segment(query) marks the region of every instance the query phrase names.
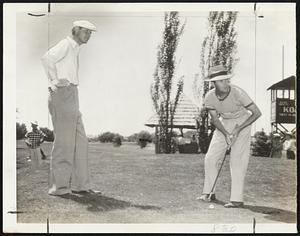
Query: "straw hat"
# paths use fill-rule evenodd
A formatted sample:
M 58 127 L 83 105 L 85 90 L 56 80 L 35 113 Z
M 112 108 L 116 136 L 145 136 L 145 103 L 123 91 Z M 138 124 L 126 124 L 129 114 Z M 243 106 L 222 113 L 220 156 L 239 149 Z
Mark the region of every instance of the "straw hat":
M 205 81 L 216 81 L 221 80 L 228 79 L 234 76 L 232 75 L 234 74 L 229 74 L 227 68 L 225 66 L 221 65 L 217 65 L 212 67 L 209 69 L 208 75 L 205 79 Z

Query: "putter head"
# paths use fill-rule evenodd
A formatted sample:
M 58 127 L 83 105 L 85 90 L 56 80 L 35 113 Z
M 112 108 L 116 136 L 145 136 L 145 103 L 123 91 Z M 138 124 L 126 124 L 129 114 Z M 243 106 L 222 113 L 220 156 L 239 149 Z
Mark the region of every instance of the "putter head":
M 211 200 L 212 194 L 208 194 L 210 195 L 203 201 L 207 202 L 211 202 Z

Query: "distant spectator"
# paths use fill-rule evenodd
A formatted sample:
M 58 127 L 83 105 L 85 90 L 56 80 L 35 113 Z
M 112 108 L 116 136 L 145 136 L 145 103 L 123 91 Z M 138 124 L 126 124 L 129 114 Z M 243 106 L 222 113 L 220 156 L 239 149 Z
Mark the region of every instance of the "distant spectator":
M 175 152 L 179 151 L 179 141 L 180 137 L 172 137 L 171 141 L 172 153 L 177 153 Z
M 36 121 L 32 122 L 31 121 L 32 131 L 27 133 L 26 134 L 25 136 L 26 140 L 25 141 L 28 146 L 29 146 L 30 150 L 30 156 L 32 163 L 33 170 L 34 169 L 36 169 L 41 165 L 42 159 L 40 147 L 40 144 L 43 143 L 44 139 L 46 136 L 43 132 L 38 129 L 38 122 Z
M 280 158 L 282 157 L 282 153 L 283 145 L 280 138 L 282 137 L 279 134 L 275 133 L 274 135 L 273 133 L 272 146 L 270 156 L 272 158 Z
M 197 143 L 197 140 L 195 135 L 193 135 L 191 141 L 191 143 Z
M 178 137 L 179 145 L 182 145 L 190 143 L 190 140 L 187 138 L 183 137 L 179 137 L 179 139 Z
M 295 159 L 296 153 L 296 141 L 292 134 L 293 133 L 287 132 L 285 135 L 285 139 L 286 139 L 283 145 L 283 148 L 286 152 L 287 159 Z

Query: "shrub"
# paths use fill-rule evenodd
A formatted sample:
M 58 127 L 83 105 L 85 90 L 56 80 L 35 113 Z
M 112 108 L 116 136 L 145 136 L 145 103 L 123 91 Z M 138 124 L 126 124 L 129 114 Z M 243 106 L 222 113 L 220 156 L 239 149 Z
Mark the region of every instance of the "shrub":
M 272 144 L 269 136 L 265 134 L 266 133 L 262 130 L 255 133 L 254 138 L 254 142 L 253 140 L 251 144 L 252 148 L 252 155 L 255 156 L 260 156 L 267 157 L 270 155 Z
M 88 140 L 88 142 L 98 142 L 99 141 L 99 137 L 97 136 L 87 136 Z
M 122 145 L 122 136 L 118 134 L 116 134 L 113 139 L 113 145 L 116 147 L 118 147 Z
M 138 134 L 137 139 L 137 141 L 138 145 L 142 148 L 146 147 L 148 142 L 152 142 L 152 138 L 151 134 L 147 131 L 142 131 Z
M 107 132 L 104 133 L 98 136 L 98 141 L 99 141 L 103 143 L 112 143 L 115 145 L 113 146 L 118 146 L 122 145 L 122 141 L 124 140 L 124 137 L 121 135 L 117 133 Z

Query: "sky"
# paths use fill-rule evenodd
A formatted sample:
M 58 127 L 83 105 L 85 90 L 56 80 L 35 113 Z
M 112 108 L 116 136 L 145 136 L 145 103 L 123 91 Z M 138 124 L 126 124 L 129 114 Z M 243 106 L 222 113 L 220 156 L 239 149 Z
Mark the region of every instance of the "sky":
M 16 68 L 16 105 L 18 109 L 17 120 L 29 126 L 31 120 L 37 120 L 41 127 L 47 127 L 52 128 L 51 118 L 48 112 L 48 84 L 46 75 L 40 61 L 43 54 L 52 46 L 70 34 L 73 20 L 82 19 L 89 20 L 97 26 L 98 31 L 92 35 L 89 41 L 86 45 L 81 46 L 80 59 L 79 83 L 80 109 L 83 115 L 83 120 L 87 135 L 96 135 L 107 131 L 116 132 L 122 135 L 127 136 L 142 130 L 155 131 L 143 125 L 154 113 L 150 93 L 150 87 L 154 80 L 153 75 L 157 60 L 157 47 L 162 40 L 163 24 L 163 12 L 154 12 L 150 11 L 113 13 L 94 10 L 96 12 L 78 12 L 78 8 L 72 9 L 55 13 L 55 6 L 50 16 L 38 17 L 32 17 L 23 12 L 18 13 L 16 24 L 17 33 L 16 38 L 16 51 L 17 55 Z M 284 44 L 284 77 L 296 74 L 296 51 L 295 12 L 279 5 L 258 4 L 258 16 L 263 14 L 264 18 L 257 18 L 256 37 L 256 62 L 255 58 L 255 19 L 253 11 L 253 5 L 248 4 L 238 15 L 236 24 L 237 38 L 237 57 L 239 61 L 234 70 L 234 76 L 231 82 L 243 88 L 256 103 L 263 113 L 253 128 L 253 131 L 263 129 L 268 132 L 271 130 L 270 119 L 270 93 L 267 88 L 282 79 L 282 48 Z M 194 100 L 193 89 L 193 82 L 195 74 L 200 73 L 199 63 L 202 42 L 207 33 L 207 17 L 210 9 L 190 12 L 180 12 L 180 21 L 187 22 L 176 52 L 176 59 L 181 63 L 177 66 L 174 84 L 179 76 L 184 76 L 184 93 L 200 107 L 199 101 Z M 255 64 L 256 66 L 256 87 L 255 84 Z

